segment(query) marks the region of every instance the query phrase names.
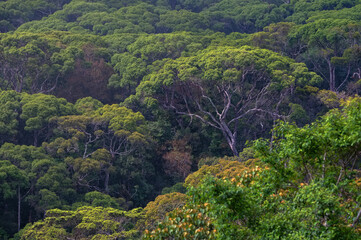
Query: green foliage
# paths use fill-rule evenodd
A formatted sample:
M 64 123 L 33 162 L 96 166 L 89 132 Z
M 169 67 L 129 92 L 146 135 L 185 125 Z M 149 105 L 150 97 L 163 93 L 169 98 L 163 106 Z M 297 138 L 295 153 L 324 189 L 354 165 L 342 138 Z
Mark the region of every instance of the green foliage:
M 90 113 L 99 108 L 103 107 L 103 104 L 98 100 L 91 97 L 84 97 L 86 98 L 78 99 L 74 105 L 75 109 L 81 114 L 87 115 L 85 114 Z
M 119 199 L 113 198 L 110 196 L 106 194 L 100 193 L 102 192 L 92 191 L 94 192 L 89 192 L 84 195 L 85 201 L 89 203 L 90 203 L 91 206 L 96 207 L 109 207 L 117 209 L 121 209 L 123 204 L 125 200 L 123 199 Z
M 43 144 L 43 146 L 49 154 L 59 159 L 65 159 L 65 163 L 72 173 L 72 178 L 74 183 L 81 192 L 95 191 L 106 193 L 119 198 L 141 202 L 145 195 L 143 191 L 147 192 L 151 191 L 151 187 L 147 182 L 147 176 L 140 173 L 147 173 L 151 174 L 153 168 L 141 159 L 144 159 L 135 155 L 142 153 L 146 147 L 151 141 L 147 128 L 147 123 L 142 114 L 118 105 L 103 105 L 93 99 L 81 99 L 74 106 L 84 115 L 72 115 L 57 117 L 52 120 L 56 127 L 54 131 L 57 137 L 52 141 Z M 108 195 L 101 195 L 96 206 L 111 199 Z M 105 206 L 118 207 L 121 205 L 130 205 L 123 203 L 114 204 L 115 199 L 110 201 L 114 202 Z M 96 204 L 92 200 L 90 204 Z
M 75 111 L 73 105 L 62 98 L 56 98 L 55 96 L 42 94 L 35 94 L 31 95 L 27 94 L 24 94 L 21 101 L 22 107 L 22 112 L 20 118 L 25 121 L 25 125 L 24 130 L 26 131 L 33 132 L 33 145 L 37 146 L 40 137 L 45 138 L 41 135 L 43 135 L 49 123 L 50 119 L 57 116 L 61 116 L 71 114 Z
M 289 117 L 289 118 L 291 122 L 295 122 L 300 124 L 304 124 L 308 122 L 309 118 L 306 112 L 302 106 L 298 104 L 294 104 L 290 103 L 289 105 L 291 109 L 291 113 Z
M 13 30 L 25 22 L 41 19 L 42 17 L 47 16 L 53 13 L 57 10 L 61 9 L 62 6 L 71 0 L 58 0 L 54 1 L 44 0 L 31 0 L 26 2 L 19 0 L 11 0 L 9 1 L 2 1 L 0 4 L 1 14 L 2 18 L 0 32 L 5 32 Z
M 327 90 L 322 90 L 317 93 L 317 96 L 328 108 L 333 109 L 331 108 L 336 108 L 340 106 L 340 99 L 337 94 L 337 93 Z
M 46 125 L 52 117 L 64 115 L 68 115 L 74 112 L 73 105 L 69 103 L 64 99 L 60 99 L 50 95 L 38 94 L 31 95 L 24 95 L 21 101 L 22 105 L 22 113 L 20 117 L 26 121 L 26 125 L 24 129 L 30 131 L 38 130 L 44 127 L 45 123 Z
M 180 182 L 179 182 L 174 185 L 170 187 L 166 187 L 162 189 L 162 194 L 175 193 L 173 192 L 184 193 L 186 192 L 186 188 L 184 187 L 184 183 Z
M 343 102 L 343 109 L 334 109 L 318 121 L 302 128 L 286 123 L 280 123 L 274 130 L 272 145 L 267 141 L 261 140 L 256 141 L 254 146 L 258 156 L 271 167 L 244 169 L 235 171 L 233 175 L 227 173 L 231 168 L 219 168 L 223 165 L 204 166 L 185 181 L 191 182 L 188 192 L 189 197 L 184 207 L 171 212 L 155 230 L 144 232 L 144 239 L 166 238 L 170 236 L 185 240 L 189 236 L 198 239 L 198 234 L 209 234 L 200 238 L 239 239 L 240 236 L 247 239 L 359 239 L 358 228 L 359 209 L 354 207 L 357 202 L 357 195 L 353 195 L 358 181 L 353 178 L 355 172 L 353 168 L 359 164 L 356 152 L 359 152 L 359 134 L 355 134 L 359 127 L 360 97 L 355 97 Z M 192 181 L 193 176 L 198 176 L 199 182 Z M 203 175 L 204 171 L 211 175 Z M 219 171 L 218 175 L 213 171 Z
M 186 195 L 178 192 L 173 192 L 175 193 L 170 193 L 159 195 L 155 200 L 148 203 L 144 210 L 144 220 L 139 222 L 138 221 L 138 225 L 140 230 L 144 230 L 145 228 L 154 230 L 157 226 L 158 222 L 163 221 L 167 212 L 169 212 L 184 205 L 186 201 Z
M 198 208 L 187 209 L 186 207 L 172 211 L 166 218 L 165 221 L 159 224 L 157 229 L 150 231 L 145 229 L 145 234 L 143 235 L 143 239 L 165 239 L 175 237 L 178 239 L 216 239 L 215 236 L 216 231 L 210 221 L 210 218 L 206 214 L 202 214 L 205 212 L 205 207 L 199 205 Z
M 239 162 L 237 158 L 233 156 L 233 159 L 221 158 L 216 158 L 214 162 L 209 165 L 205 164 L 197 171 L 191 174 L 186 178 L 185 182 L 186 186 L 197 186 L 205 178 L 210 175 L 214 176 L 218 178 L 232 178 L 246 171 L 249 171 L 260 163 L 257 159 L 253 159 L 243 162 Z
M 202 168 L 204 165 L 211 166 L 219 163 L 219 158 L 217 157 L 204 157 L 206 158 L 201 158 L 198 162 L 198 169 Z
M 146 226 L 145 239 L 358 239 L 360 231 L 360 137 L 360 98 L 347 98 L 361 93 L 361 63 L 360 0 L 56 0 L 0 0 L 0 212 L 0 238 L 8 238 L 27 223 L 32 222 L 15 235 L 16 239 L 137 239 Z M 166 193 L 149 203 L 145 210 L 123 211 L 133 206 L 144 206 L 161 192 Z M 176 192 L 185 192 L 188 186 L 188 197 Z M 277 122 L 278 118 L 292 123 Z M 246 142 L 258 139 L 253 145 Z M 331 108 L 327 115 L 319 117 Z
M 305 43 L 307 47 L 306 51 L 302 50 L 304 60 L 313 65 L 314 69 L 328 82 L 330 91 L 339 91 L 349 79 L 351 70 L 355 67 L 354 62 L 344 54 L 347 49 L 350 48 L 359 43 L 360 39 L 360 26 L 357 22 L 347 19 L 320 19 L 295 28 L 289 35 L 291 44 L 296 48 L 301 48 Z M 341 80 L 338 81 L 337 75 Z M 344 68 L 348 69 L 346 72 Z
M 288 55 L 290 51 L 289 46 L 289 34 L 291 30 L 295 27 L 295 23 L 283 22 L 278 22 L 280 23 L 275 23 L 268 26 L 264 28 L 262 32 L 253 33 L 248 45 L 253 45 L 258 47 L 272 50 L 276 52 L 282 52 Z
M 169 58 L 174 59 L 183 56 L 193 54 L 207 46 L 211 43 L 211 40 L 218 38 L 214 34 L 210 36 L 205 36 L 202 34 L 193 34 L 185 32 L 179 32 L 179 33 L 148 35 L 139 35 L 136 40 L 123 48 L 120 53 L 114 54 L 111 60 L 111 62 L 116 73 L 111 76 L 109 80 L 109 87 L 115 88 L 119 88 L 123 90 L 123 98 L 135 93 L 136 88 L 144 77 L 151 72 L 157 71 L 162 65 L 165 59 Z
M 52 210 L 47 212 L 45 219 L 28 226 L 26 228 L 22 233 L 21 239 L 58 239 L 73 238 L 80 239 L 84 238 L 89 239 L 128 239 L 137 236 L 137 232 L 134 230 L 135 222 L 142 217 L 141 209 L 134 209 L 128 212 L 111 208 L 96 207 L 92 207 L 81 207 L 74 211 L 64 211 L 57 209 Z
M 1 80 L 0 85 L 3 90 L 10 89 L 20 92 L 25 91 L 32 93 L 48 93 L 55 89 L 57 85 L 65 74 L 72 70 L 74 63 L 74 59 L 79 56 L 79 51 L 75 49 L 60 47 L 59 45 L 60 41 L 54 35 L 27 33 L 22 32 L 14 34 L 2 34 L 0 38 L 0 44 Z
M 308 17 L 310 21 L 317 19 L 323 18 L 324 19 L 328 18 L 337 19 L 349 19 L 354 17 L 354 11 L 360 7 L 360 2 L 357 0 L 335 1 L 336 0 L 317 0 L 315 1 L 298 1 L 295 5 L 295 10 L 298 12 L 293 16 L 289 19 L 297 23 L 301 23 L 307 20 Z
M 275 138 L 272 144 L 272 150 L 270 151 L 267 141 L 261 140 L 256 141 L 256 146 L 260 151 L 264 160 L 276 168 L 282 174 L 291 174 L 300 178 L 306 177 L 306 181 L 310 182 L 314 179 L 322 178 L 337 184 L 343 179 L 347 179 L 358 162 L 357 154 L 355 155 L 359 148 L 360 139 L 354 131 L 358 129 L 360 124 L 357 111 L 360 107 L 360 98 L 351 98 L 344 102 L 341 110 L 335 109 L 324 116 L 318 121 L 302 128 L 298 128 L 294 125 L 286 123 L 280 123 L 274 130 Z
M 267 50 L 246 46 L 240 48 L 228 47 L 210 47 L 194 56 L 188 57 L 183 57 L 173 60 L 168 60 L 160 70 L 145 77 L 138 87 L 136 96 L 146 101 L 150 98 L 155 98 L 166 108 L 174 111 L 179 114 L 184 115 L 201 120 L 205 124 L 220 130 L 234 155 L 238 157 L 237 135 L 240 130 L 239 125 L 248 123 L 240 123 L 246 116 L 254 114 L 261 116 L 269 115 L 275 117 L 281 115 L 275 107 L 282 103 L 283 95 L 290 89 L 296 86 L 302 86 L 315 84 L 320 81 L 320 77 L 314 73 L 310 72 L 304 64 L 295 62 L 290 59 Z
M 0 133 L 5 137 L 0 140 L 5 141 L 7 136 L 8 137 L 15 136 L 18 132 L 18 126 L 19 124 L 18 119 L 19 113 L 21 106 L 20 104 L 21 96 L 20 94 L 14 91 L 2 91 L 0 94 Z
M 1 171 L 0 180 L 0 190 L 1 198 L 4 199 L 8 199 L 13 197 L 16 196 L 18 187 L 22 188 L 26 186 L 27 186 L 27 177 L 24 171 L 20 170 L 20 169 L 13 165 L 8 161 L 0 161 L 0 167 Z
M 17 145 L 6 143 L 0 147 L 0 158 L 5 159 L 9 161 L 9 167 L 14 168 L 18 168 L 26 176 L 21 183 L 20 194 L 26 194 L 23 201 L 35 208 L 36 215 L 41 215 L 48 209 L 55 207 L 59 207 L 68 201 L 71 202 L 71 199 L 74 195 L 74 190 L 71 189 L 71 183 L 66 169 L 61 165 L 57 163 L 49 156 L 45 153 L 44 149 L 35 147 L 33 146 Z M 15 186 L 11 191 L 16 191 Z
M 349 224 L 352 220 L 352 208 L 347 208 L 339 202 L 348 202 L 347 198 L 342 199 L 338 196 L 342 190 L 336 187 L 327 186 L 321 182 L 313 182 L 308 185 L 301 183 L 298 187 L 284 181 L 281 185 L 273 185 L 271 179 L 275 176 L 273 170 L 262 170 L 254 167 L 250 172 L 246 171 L 232 178 L 222 178 L 207 177 L 198 185 L 188 189 L 189 197 L 184 207 L 173 211 L 159 224 L 157 229 L 144 232 L 144 239 L 154 239 L 172 237 L 179 239 L 189 239 L 189 236 L 196 239 L 250 239 L 340 239 L 358 239 L 359 235 Z
M 75 0 L 66 5 L 62 9 L 39 21 L 28 22 L 19 27 L 22 31 L 36 31 L 63 30 L 84 33 L 91 33 L 102 35 L 107 35 L 117 33 L 161 33 L 175 31 L 192 31 L 196 32 L 207 29 L 229 33 L 234 32 L 253 32 L 258 31 L 270 24 L 287 20 L 302 24 L 311 16 L 319 14 L 324 10 L 338 10 L 355 6 L 359 2 L 355 0 L 335 1 L 337 0 L 293 1 L 289 2 L 280 0 L 270 1 L 238 1 L 234 0 L 186 1 L 121 1 L 117 2 L 111 1 L 95 1 Z M 9 20 L 3 20 L 2 25 L 3 31 L 14 29 Z

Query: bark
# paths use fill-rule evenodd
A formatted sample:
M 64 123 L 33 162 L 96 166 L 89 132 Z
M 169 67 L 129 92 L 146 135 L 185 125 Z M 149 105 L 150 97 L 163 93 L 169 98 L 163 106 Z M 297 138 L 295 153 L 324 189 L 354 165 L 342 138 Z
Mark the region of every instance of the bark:
M 105 193 L 107 193 L 108 195 L 109 191 L 109 178 L 110 174 L 109 169 L 106 169 L 105 172 L 105 176 L 104 185 Z
M 18 192 L 18 214 L 17 219 L 18 217 L 17 221 L 18 219 L 18 231 L 20 231 L 21 225 L 21 196 L 20 191 L 20 187 L 19 185 L 17 190 Z
M 227 141 L 228 144 L 234 156 L 239 156 L 239 152 L 237 148 L 236 134 L 231 132 L 231 131 L 225 122 L 221 123 L 221 127 L 220 128 Z
M 29 213 L 28 222 L 31 223 L 33 221 L 32 216 L 32 209 L 29 209 Z
M 239 156 L 239 153 L 237 149 L 236 143 L 236 139 L 232 138 L 228 136 L 227 136 L 225 132 L 223 132 L 223 133 L 226 138 L 228 144 L 234 156 Z
M 331 62 L 331 60 L 326 61 L 328 62 L 329 70 L 329 86 L 331 91 L 336 91 L 336 80 L 335 67 Z
M 361 216 L 361 207 L 354 221 L 353 222 L 352 227 L 354 227 L 356 223 L 357 223 Z
M 38 131 L 34 131 L 34 139 L 33 144 L 36 148 L 38 144 Z

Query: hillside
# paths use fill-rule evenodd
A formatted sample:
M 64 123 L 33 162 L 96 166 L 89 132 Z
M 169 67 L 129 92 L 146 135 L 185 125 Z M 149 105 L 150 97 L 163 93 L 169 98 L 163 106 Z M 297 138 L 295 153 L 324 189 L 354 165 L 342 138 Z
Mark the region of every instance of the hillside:
M 361 99 L 358 95 L 361 89 L 361 0 L 0 0 L 0 239 L 274 239 L 361 239 Z

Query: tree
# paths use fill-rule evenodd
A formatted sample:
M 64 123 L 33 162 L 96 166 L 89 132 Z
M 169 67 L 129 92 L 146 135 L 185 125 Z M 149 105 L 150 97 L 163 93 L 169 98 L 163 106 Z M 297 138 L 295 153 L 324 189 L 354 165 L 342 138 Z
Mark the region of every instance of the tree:
M 295 27 L 295 24 L 291 22 L 278 22 L 280 23 L 275 23 L 265 27 L 263 31 L 252 34 L 249 44 L 254 46 L 271 50 L 276 52 L 286 54 L 284 55 L 289 56 L 292 51 L 290 51 L 289 36 L 290 31 Z
M 44 139 L 48 138 L 50 133 L 49 129 L 49 120 L 54 117 L 59 116 L 68 115 L 74 113 L 74 109 L 73 105 L 62 98 L 56 98 L 55 96 L 42 94 L 32 94 L 34 95 L 24 94 L 21 101 L 22 107 L 22 112 L 20 118 L 25 121 L 25 125 L 24 130 L 26 131 L 33 132 L 33 145 L 38 146 L 40 136 Z
M 113 71 L 112 67 L 106 62 L 109 57 L 109 50 L 102 47 L 103 42 L 96 38 L 91 38 L 89 35 L 89 39 L 84 40 L 82 39 L 77 40 L 77 39 L 72 40 L 70 44 L 74 45 L 67 48 L 69 52 L 71 48 L 82 53 L 74 61 L 73 70 L 68 72 L 64 77 L 60 88 L 56 88 L 53 94 L 58 97 L 62 97 L 66 99 L 70 102 L 74 102 L 81 98 L 84 98 L 90 96 L 98 99 L 104 102 L 110 102 L 112 99 L 112 92 L 107 87 L 107 82 Z M 77 36 L 68 36 L 72 38 Z
M 111 105 L 98 106 L 97 109 L 85 111 L 83 115 L 72 115 L 59 117 L 54 119 L 57 125 L 56 131 L 60 136 L 52 142 L 48 143 L 44 143 L 44 146 L 53 156 L 60 157 L 70 156 L 65 160 L 76 174 L 74 176 L 77 180 L 78 184 L 100 191 L 109 192 L 109 183 L 110 173 L 114 171 L 114 163 L 119 156 L 128 156 L 142 144 L 147 143 L 147 133 L 145 120 L 141 113 L 133 111 L 115 104 Z M 99 179 L 103 179 L 104 187 L 100 188 L 97 185 Z M 76 106 L 80 106 L 81 102 L 80 100 Z M 103 172 L 105 177 L 100 177 Z M 93 180 L 95 184 L 91 183 Z
M 330 19 L 335 19 L 348 18 L 343 16 L 343 12 L 347 11 L 354 6 L 357 6 L 358 4 L 357 0 L 348 0 L 344 1 L 330 0 L 314 0 L 310 1 L 304 0 L 300 0 L 302 1 L 291 2 L 293 13 L 288 19 L 297 24 L 304 24 L 308 20 L 316 19 L 320 17 L 320 15 L 324 18 L 329 18 L 324 16 L 333 15 L 336 13 L 337 17 L 330 17 Z M 339 10 L 337 11 L 329 11 L 331 10 Z
M 21 102 L 21 95 L 15 91 L 11 90 L 9 91 L 2 91 L 0 94 L 0 132 L 3 137 L 1 139 L 2 142 L 7 141 L 11 141 L 16 142 L 15 136 L 18 134 L 19 128 L 19 115 L 21 107 L 20 100 Z
M 237 32 L 250 33 L 258 31 L 272 23 L 279 22 L 292 13 L 286 8 L 281 6 L 283 2 L 278 0 L 274 1 L 263 1 L 247 0 L 245 1 L 229 0 L 227 1 L 219 1 L 218 3 L 212 4 L 209 8 L 204 10 L 202 13 L 210 17 L 211 21 L 210 25 L 212 30 L 226 32 L 226 33 Z
M 138 237 L 139 233 L 134 228 L 136 221 L 142 217 L 140 208 L 134 209 L 129 212 L 111 208 L 96 207 L 84 206 L 86 207 L 81 207 L 74 211 L 67 211 L 56 209 L 47 211 L 45 219 L 28 225 L 21 234 L 21 239 L 64 239 L 68 238 L 77 239 L 126 239 Z
M 164 33 L 176 31 L 190 31 L 195 32 L 207 29 L 210 25 L 209 16 L 202 14 L 195 13 L 185 10 L 180 10 L 178 11 L 169 11 L 164 14 L 160 15 L 158 24 L 156 24 L 158 32 Z
M 14 34 L 6 34 L 1 36 L 0 43 L 0 61 L 1 65 L 0 70 L 0 85 L 2 89 L 11 89 L 19 92 L 26 91 L 32 93 L 48 93 L 54 90 L 63 76 L 72 68 L 73 58 L 75 59 L 76 51 L 74 55 L 68 53 L 68 49 L 62 49 L 58 47 L 55 40 L 42 34 L 24 33 L 18 33 Z
M 12 199 L 15 196 L 17 196 L 17 230 L 19 231 L 21 227 L 21 198 L 22 200 L 21 190 L 28 186 L 28 179 L 25 172 L 14 165 L 11 164 L 10 161 L 2 160 L 0 162 L 0 199 L 7 201 L 8 199 Z M 6 206 L 3 210 L 3 214 L 7 211 Z
M 26 211 L 23 211 L 24 215 L 19 215 L 19 219 L 28 219 L 31 221 L 40 217 L 42 217 L 46 210 L 53 206 L 60 207 L 60 203 L 64 204 L 72 201 L 68 196 L 75 196 L 69 191 L 70 185 L 68 176 L 66 169 L 64 169 L 65 174 L 58 175 L 60 171 L 56 171 L 55 169 L 61 169 L 61 164 L 55 162 L 54 159 L 45 153 L 44 149 L 38 147 L 22 145 L 16 145 L 9 143 L 4 143 L 0 149 L 0 160 L 9 161 L 10 165 L 19 169 L 26 177 L 25 181 L 17 193 L 19 197 L 17 203 L 19 210 L 21 205 L 25 205 Z
M 64 4 L 69 2 L 71 0 L 57 0 L 53 1 L 45 0 L 33 0 L 26 2 L 19 0 L 12 0 L 8 1 L 0 1 L 0 7 L 2 10 L 2 24 L 1 32 L 7 32 L 16 28 L 23 23 L 28 22 L 34 20 L 38 20 L 42 18 L 51 14 L 57 10 L 61 9 Z
M 143 239 L 165 239 L 169 238 L 184 239 L 297 239 L 359 239 L 359 233 L 353 227 L 360 227 L 349 223 L 355 222 L 352 218 L 354 214 L 353 206 L 357 200 L 353 194 L 351 188 L 343 189 L 338 189 L 326 182 L 320 181 L 313 181 L 308 184 L 302 183 L 292 178 L 280 180 L 275 170 L 266 165 L 262 168 L 256 167 L 241 171 L 233 172 L 233 176 L 226 177 L 224 173 L 220 173 L 223 177 L 205 176 L 202 181 L 192 187 L 188 187 L 187 197 L 184 206 L 169 212 L 161 223 L 156 227 L 144 231 Z
M 183 138 L 184 139 L 174 140 L 170 142 L 170 151 L 168 151 L 161 157 L 165 160 L 164 165 L 165 173 L 176 178 L 181 179 L 185 179 L 191 171 L 192 160 L 191 157 L 191 148 L 188 144 L 189 139 Z
M 106 194 L 100 192 L 94 191 L 93 192 L 89 192 L 84 195 L 84 199 L 90 206 L 97 207 L 111 207 L 117 209 L 124 210 L 123 207 L 126 207 L 125 203 L 126 205 L 125 199 L 121 198 L 114 198 Z M 84 204 L 83 206 L 87 204 L 81 203 Z
M 308 71 L 304 64 L 296 63 L 290 59 L 270 51 L 246 46 L 241 48 L 221 47 L 214 49 L 210 48 L 193 57 L 186 57 L 167 61 L 159 71 L 146 77 L 137 89 L 137 97 L 147 97 L 143 100 L 151 102 L 152 98 L 157 99 L 162 106 L 179 114 L 188 116 L 192 119 L 199 119 L 203 122 L 221 131 L 234 155 L 238 157 L 238 134 L 247 116 L 254 115 L 262 116 L 269 115 L 273 119 L 283 118 L 279 107 L 292 92 L 296 85 L 313 84 L 320 80 L 317 75 Z
M 360 42 L 360 25 L 356 22 L 346 19 L 322 19 L 300 26 L 290 33 L 290 41 L 292 46 L 299 51 L 296 55 L 300 55 L 313 66 L 313 70 L 319 74 L 328 82 L 329 90 L 339 92 L 352 75 L 352 71 L 355 67 L 354 62 L 351 58 L 347 59 L 347 54 L 343 55 L 347 49 L 351 49 Z M 341 79 L 340 82 L 336 80 Z
M 263 160 L 267 162 L 280 172 L 285 178 L 289 175 L 303 179 L 307 183 L 315 179 L 323 179 L 338 185 L 344 180 L 352 177 L 354 169 L 359 165 L 359 155 L 361 139 L 357 132 L 361 125 L 358 114 L 361 104 L 360 97 L 350 98 L 342 104 L 343 109 L 334 109 L 317 121 L 309 125 L 299 128 L 292 124 L 281 122 L 274 130 L 274 141 L 270 142 L 262 140 L 257 140 L 255 144 Z
M 173 211 L 174 209 L 182 207 L 185 204 L 187 197 L 185 194 L 176 192 L 157 196 L 155 200 L 148 203 L 144 210 L 144 217 L 143 221 L 138 221 L 138 225 L 142 229 L 146 228 L 152 230 L 157 227 L 157 223 L 161 221 L 165 218 L 167 212 Z
M 78 99 L 74 105 L 75 109 L 81 114 L 90 114 L 95 110 L 104 106 L 100 101 L 91 97 L 84 97 L 86 98 Z
M 178 33 L 163 34 L 149 35 L 141 35 L 132 43 L 126 46 L 126 49 L 122 49 L 122 53 L 113 54 L 111 62 L 116 73 L 110 77 L 108 86 L 114 88 L 121 88 L 122 92 L 122 97 L 127 97 L 132 94 L 134 94 L 136 88 L 144 77 L 151 72 L 157 71 L 161 63 L 161 61 L 168 58 L 175 59 L 183 55 L 191 55 L 209 45 L 211 41 L 217 37 L 215 36 L 208 36 L 209 39 L 205 36 L 201 34 L 193 34 L 185 32 Z

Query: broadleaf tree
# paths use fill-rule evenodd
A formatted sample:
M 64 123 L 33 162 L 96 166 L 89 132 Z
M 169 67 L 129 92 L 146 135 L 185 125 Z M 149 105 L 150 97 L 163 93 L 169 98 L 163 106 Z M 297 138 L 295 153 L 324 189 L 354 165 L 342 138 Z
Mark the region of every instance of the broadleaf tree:
M 195 56 L 179 58 L 175 60 L 170 60 L 156 73 L 146 76 L 137 89 L 137 96 L 149 102 L 153 99 L 157 99 L 162 106 L 179 114 L 188 116 L 192 119 L 199 119 L 204 123 L 221 131 L 234 155 L 238 157 L 239 151 L 238 134 L 242 125 L 242 121 L 251 115 L 259 117 L 268 115 L 273 119 L 283 118 L 286 114 L 281 112 L 279 107 L 293 92 L 296 86 L 314 84 L 320 81 L 320 77 L 314 73 L 308 71 L 307 67 L 302 63 L 297 63 L 290 59 L 267 50 L 245 46 L 240 48 L 227 47 L 209 48 Z

